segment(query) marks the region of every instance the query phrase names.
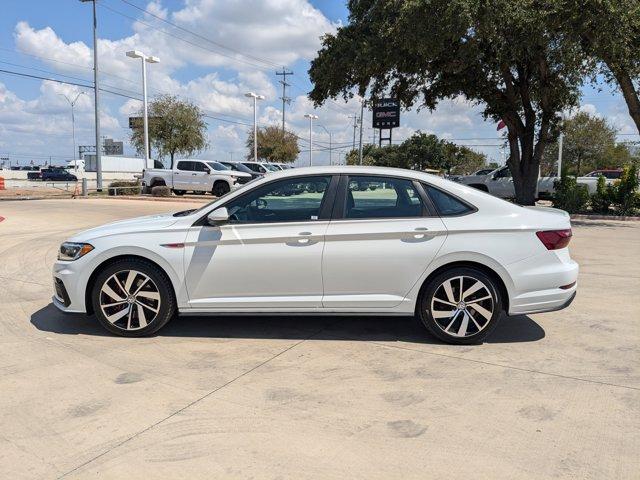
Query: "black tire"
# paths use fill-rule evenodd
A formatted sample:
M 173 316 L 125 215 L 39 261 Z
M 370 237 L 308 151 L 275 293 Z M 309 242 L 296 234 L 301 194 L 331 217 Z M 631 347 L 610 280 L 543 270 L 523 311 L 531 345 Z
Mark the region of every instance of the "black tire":
M 219 180 L 214 183 L 212 190 L 212 195 L 217 196 L 215 197 L 220 197 L 230 192 L 230 187 L 228 183 L 224 181 Z
M 110 264 L 99 273 L 94 284 L 91 294 L 93 309 L 97 318 L 104 328 L 117 335 L 128 337 L 141 337 L 151 335 L 159 330 L 175 316 L 177 310 L 176 301 L 171 282 L 165 273 L 155 265 L 143 259 L 135 258 L 125 258 Z M 133 312 L 115 321 L 109 321 L 105 312 L 110 313 L 112 319 L 122 312 L 121 305 L 103 307 L 105 303 L 113 299 L 117 302 L 121 299 L 110 296 L 101 290 L 107 281 L 110 287 L 120 281 L 120 285 L 126 286 L 128 271 L 139 272 L 130 286 L 130 291 L 137 288 L 140 293 L 135 298 L 136 303 L 123 302 L 122 307 L 128 308 Z M 114 287 L 112 293 L 124 297 L 122 288 Z M 157 303 L 147 298 L 149 294 L 156 295 L 156 291 L 158 295 Z M 146 326 L 140 327 L 141 323 L 139 310 L 143 311 L 142 315 L 145 320 Z M 154 307 L 159 307 L 152 317 Z M 141 301 L 146 308 L 137 305 Z M 132 329 L 127 328 L 127 320 Z M 151 282 L 143 279 L 145 275 Z M 117 275 L 114 281 L 113 275 Z
M 447 343 L 465 345 L 482 343 L 492 332 L 496 328 L 502 313 L 502 302 L 500 290 L 493 279 L 480 270 L 470 267 L 455 267 L 440 273 L 429 281 L 428 285 L 423 288 L 418 301 L 416 314 L 430 333 L 437 338 Z M 471 286 L 476 286 L 475 282 L 480 282 L 481 286 L 477 291 L 467 295 L 463 301 L 460 294 L 471 290 Z M 438 316 L 449 312 L 452 316 L 444 316 L 434 317 L 434 310 Z M 444 284 L 449 281 L 450 296 Z M 452 297 L 453 303 L 442 302 L 439 298 L 448 301 Z M 464 279 L 460 289 L 460 277 Z M 488 294 L 492 298 L 483 300 Z M 435 310 L 432 306 L 440 308 Z
M 176 196 L 182 196 L 187 192 L 184 190 L 178 190 L 174 189 L 173 192 Z

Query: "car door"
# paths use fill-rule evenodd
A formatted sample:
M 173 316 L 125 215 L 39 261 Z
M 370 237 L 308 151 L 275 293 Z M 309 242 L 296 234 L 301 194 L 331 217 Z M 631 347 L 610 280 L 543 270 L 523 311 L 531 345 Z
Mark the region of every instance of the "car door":
M 173 188 L 177 190 L 194 190 L 193 182 L 192 178 L 194 178 L 194 162 L 185 160 L 181 160 L 177 162 L 176 167 L 173 172 Z
M 227 208 L 230 216 L 229 222 L 221 226 L 211 226 L 201 221 L 189 230 L 185 247 L 186 284 L 190 308 L 202 310 L 253 310 L 320 309 L 323 291 L 322 278 L 322 256 L 325 232 L 328 226 L 338 180 L 329 175 L 288 178 L 268 183 L 229 200 L 222 205 Z
M 505 167 L 494 174 L 493 178 L 488 181 L 492 183 L 489 186 L 489 192 L 496 196 L 503 198 L 511 198 L 515 196 L 515 189 L 512 176 L 509 168 Z
M 446 229 L 442 221 L 431 208 L 421 187 L 410 179 L 380 176 L 354 176 L 342 176 L 333 216 L 326 233 L 322 268 L 324 285 L 323 306 L 328 309 L 339 310 L 382 308 L 394 307 L 401 303 L 435 257 L 446 237 Z
M 210 192 L 212 189 L 215 178 L 211 174 L 211 170 L 204 162 L 200 161 L 193 161 L 194 170 L 192 173 L 192 180 L 195 184 L 192 188 L 197 191 Z

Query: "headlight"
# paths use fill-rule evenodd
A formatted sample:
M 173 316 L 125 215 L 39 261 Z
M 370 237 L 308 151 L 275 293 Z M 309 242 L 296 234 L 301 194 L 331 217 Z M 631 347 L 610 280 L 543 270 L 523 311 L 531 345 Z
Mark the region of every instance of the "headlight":
M 83 256 L 93 250 L 95 248 L 91 245 L 86 243 L 80 243 L 66 242 L 61 244 L 58 256 L 58 260 L 71 261 L 75 260 Z

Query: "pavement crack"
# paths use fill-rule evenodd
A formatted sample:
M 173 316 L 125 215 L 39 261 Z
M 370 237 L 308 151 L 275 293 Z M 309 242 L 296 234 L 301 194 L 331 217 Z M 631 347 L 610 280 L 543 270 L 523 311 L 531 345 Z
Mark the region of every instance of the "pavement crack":
M 454 355 L 432 352 L 419 349 L 396 345 L 390 345 L 377 342 L 366 342 L 381 347 L 405 350 L 430 355 L 454 359 L 479 364 L 496 367 L 543 375 L 583 382 L 632 390 L 638 391 L 640 388 L 626 385 L 623 385 L 600 381 L 571 376 L 525 368 L 489 362 L 481 360 L 466 358 Z
M 204 400 L 212 395 L 255 371 L 303 343 L 315 337 L 331 325 L 325 325 L 320 329 L 308 336 L 284 349 L 260 363 L 238 375 L 230 380 L 201 396 L 184 406 L 145 428 L 133 434 L 99 454 L 57 477 L 59 480 L 71 474 L 101 458 L 114 450 L 172 418 Z

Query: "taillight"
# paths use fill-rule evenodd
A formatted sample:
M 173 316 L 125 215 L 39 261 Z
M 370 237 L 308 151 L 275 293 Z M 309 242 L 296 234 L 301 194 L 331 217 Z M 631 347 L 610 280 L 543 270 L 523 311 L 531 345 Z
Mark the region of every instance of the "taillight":
M 536 235 L 548 250 L 553 250 L 565 248 L 569 243 L 572 236 L 572 232 L 571 229 L 566 229 L 564 230 L 540 231 L 536 232 Z

